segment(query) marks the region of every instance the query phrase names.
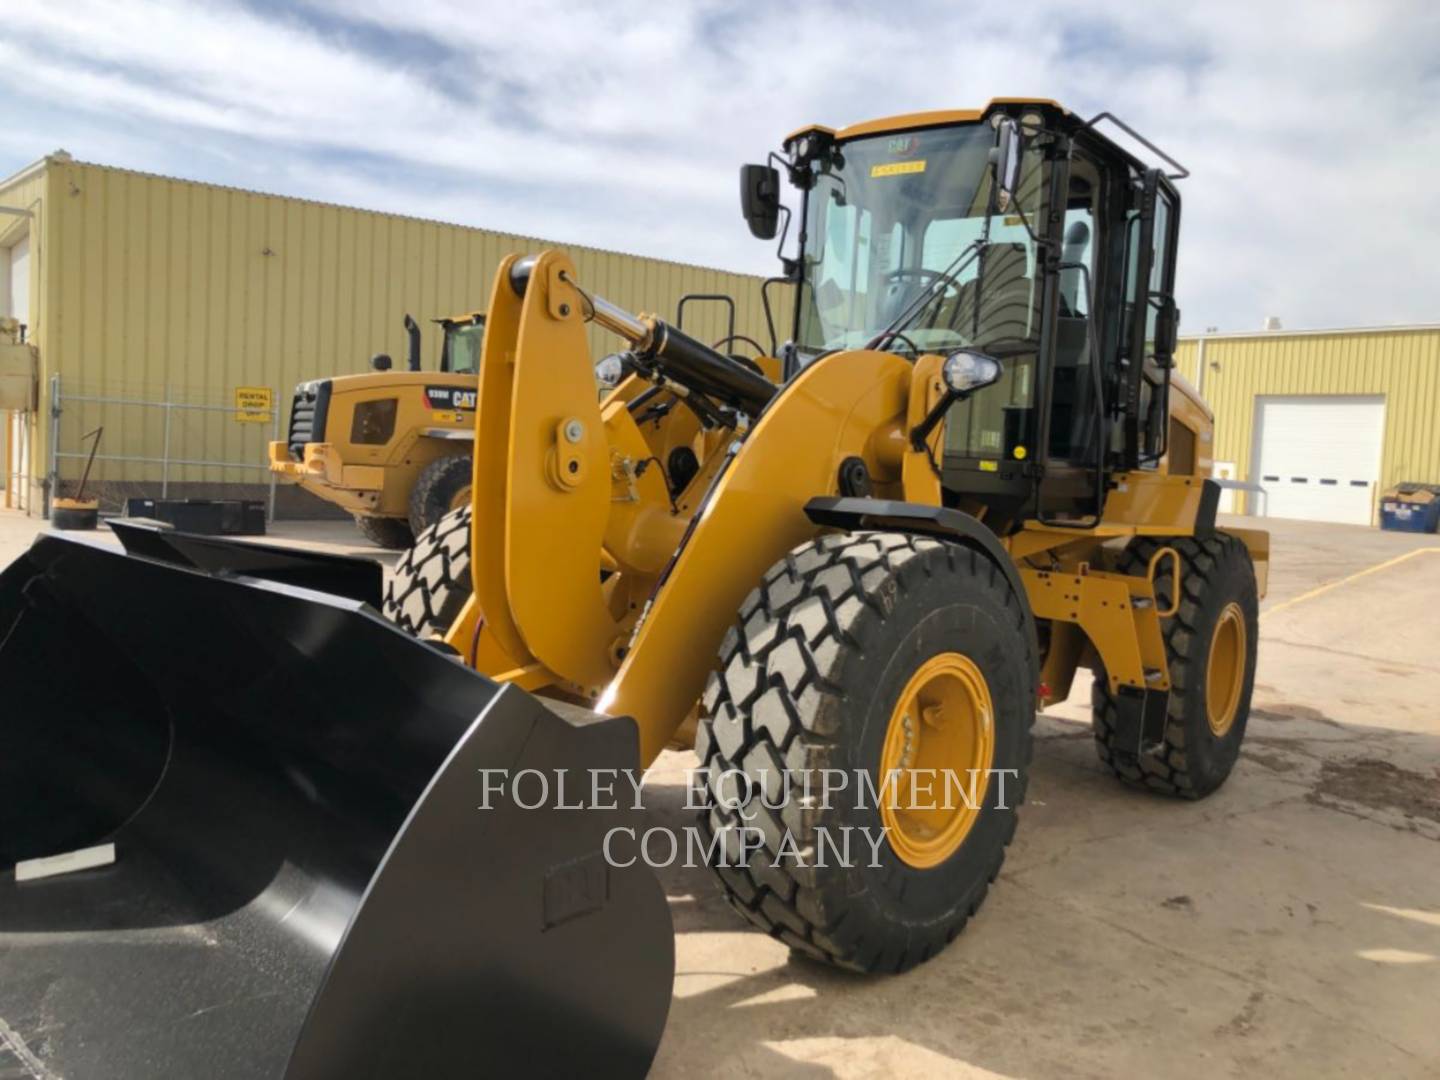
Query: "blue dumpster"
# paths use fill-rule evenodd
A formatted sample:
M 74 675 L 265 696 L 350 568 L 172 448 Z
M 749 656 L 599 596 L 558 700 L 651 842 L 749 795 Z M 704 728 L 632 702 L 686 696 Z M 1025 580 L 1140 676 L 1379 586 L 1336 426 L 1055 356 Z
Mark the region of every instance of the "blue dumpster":
M 1434 533 L 1440 525 L 1440 485 L 1401 483 L 1387 491 L 1381 498 L 1381 526 L 1383 530 L 1422 533 Z

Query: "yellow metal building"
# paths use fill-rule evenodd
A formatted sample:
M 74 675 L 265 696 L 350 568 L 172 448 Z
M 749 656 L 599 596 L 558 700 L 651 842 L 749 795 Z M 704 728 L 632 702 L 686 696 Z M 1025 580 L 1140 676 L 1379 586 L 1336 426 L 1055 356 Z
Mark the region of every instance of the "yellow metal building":
M 150 175 L 78 161 L 58 152 L 0 183 L 0 389 L 12 406 L 27 354 L 36 367 L 35 411 L 7 416 L 7 503 L 43 509 L 49 480 L 70 491 L 83 466 L 84 434 L 105 427 L 95 476 L 111 489 L 205 495 L 221 484 L 265 491 L 265 443 L 284 422 L 292 388 L 303 379 L 364 370 L 372 353 L 405 357 L 404 312 L 423 320 L 486 305 L 493 268 L 504 253 L 566 246 L 589 287 L 622 305 L 670 316 L 684 293 L 729 293 L 738 305 L 737 330 L 768 344 L 758 278 L 526 237 Z M 1226 494 L 1231 508 L 1244 512 L 1370 522 L 1381 491 L 1398 481 L 1440 482 L 1440 325 L 1392 328 L 1211 334 L 1182 339 L 1176 362 L 1216 409 L 1216 459 L 1225 475 L 1260 489 Z M 687 312 L 687 329 L 710 341 L 724 335 L 725 318 L 719 305 L 703 304 Z M 2 329 L 7 315 L 25 326 L 26 349 Z M 255 390 L 269 390 L 273 411 L 254 411 Z M 425 342 L 425 366 L 433 366 L 439 339 L 432 332 Z M 591 343 L 597 356 L 615 345 L 597 330 Z M 56 378 L 62 410 L 56 430 L 51 416 Z M 781 337 L 787 328 L 786 302 L 776 295 Z
M 266 441 L 273 436 L 274 416 L 254 412 L 255 390 L 269 388 L 282 426 L 294 385 L 303 379 L 366 370 L 371 355 L 386 351 L 402 366 L 407 347 L 401 319 L 409 311 L 426 327 L 424 362 L 433 369 L 440 344 L 427 319 L 487 306 L 492 271 L 504 253 L 561 246 L 570 252 L 587 287 L 626 307 L 672 316 L 685 293 L 731 294 L 738 305 L 736 330 L 768 344 L 758 278 L 541 239 L 222 187 L 76 161 L 60 151 L 0 183 L 0 316 L 15 315 L 38 359 L 38 411 L 31 426 L 24 480 L 12 484 L 37 512 L 45 504 L 47 478 L 58 472 L 60 494 L 71 489 L 83 466 L 84 434 L 105 427 L 95 476 L 110 489 L 166 484 L 172 497 L 243 482 L 264 490 Z M 724 336 L 727 318 L 720 304 L 687 306 L 685 329 L 706 341 Z M 57 458 L 52 453 L 51 391 L 58 376 L 61 406 Z M 596 330 L 591 341 L 597 357 L 619 344 Z M 252 407 L 236 413 L 237 399 Z
M 1440 325 L 1216 334 L 1182 338 L 1177 355 L 1178 368 L 1199 387 L 1216 412 L 1215 460 L 1235 479 L 1264 489 L 1234 492 L 1233 508 L 1240 512 L 1357 523 L 1373 522 L 1380 493 L 1401 480 L 1440 484 Z

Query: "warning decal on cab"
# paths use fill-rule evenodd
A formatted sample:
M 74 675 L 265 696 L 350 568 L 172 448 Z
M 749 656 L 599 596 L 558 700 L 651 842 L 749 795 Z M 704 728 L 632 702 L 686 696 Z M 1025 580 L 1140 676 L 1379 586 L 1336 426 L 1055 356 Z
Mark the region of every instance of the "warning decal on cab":
M 870 171 L 870 178 L 876 178 L 905 174 L 924 173 L 926 166 L 926 159 L 921 159 L 910 161 L 900 161 L 874 165 Z

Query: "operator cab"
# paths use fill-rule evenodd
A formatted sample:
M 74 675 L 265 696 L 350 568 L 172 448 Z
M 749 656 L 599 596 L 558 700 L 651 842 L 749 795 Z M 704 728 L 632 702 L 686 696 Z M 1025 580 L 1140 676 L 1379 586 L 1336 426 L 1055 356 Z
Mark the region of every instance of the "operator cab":
M 1157 465 L 1165 451 L 1169 372 L 1177 318 L 1172 297 L 1179 200 L 1170 175 L 1149 166 L 1096 129 L 1109 119 L 1168 162 L 1166 156 L 1106 113 L 1086 123 L 1053 102 L 993 101 L 983 110 L 915 114 L 840 129 L 806 127 L 784 141 L 785 156 L 771 155 L 800 193 L 798 252 L 784 262 L 794 293 L 793 330 L 786 375 L 836 351 L 878 347 L 908 356 L 965 354 L 989 357 L 998 364 L 995 381 L 951 396 L 944 413 L 943 451 L 936 463 L 947 503 L 972 510 L 1002 533 L 1033 517 L 1059 524 L 1093 524 L 1112 472 Z M 768 239 L 778 232 L 780 170 L 752 164 L 742 171 L 742 194 L 752 233 Z
M 431 320 L 442 328 L 443 335 L 437 371 L 444 373 L 474 375 L 478 376 L 486 316 L 484 312 L 473 312 L 462 315 Z M 407 369 L 412 372 L 422 371 L 420 326 L 410 314 L 404 316 L 404 326 L 408 341 Z M 392 370 L 393 359 L 386 353 L 376 353 L 369 363 L 373 370 L 381 372 Z
M 457 374 L 478 375 L 483 346 L 486 315 L 481 312 L 472 312 L 464 315 L 433 320 L 442 328 L 443 334 L 439 371 Z

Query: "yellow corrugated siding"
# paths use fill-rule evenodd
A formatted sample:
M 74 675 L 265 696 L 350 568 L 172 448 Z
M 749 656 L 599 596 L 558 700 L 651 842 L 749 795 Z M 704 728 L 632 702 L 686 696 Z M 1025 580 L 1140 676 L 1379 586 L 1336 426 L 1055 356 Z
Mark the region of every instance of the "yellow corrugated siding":
M 624 307 L 671 316 L 685 292 L 727 292 L 737 300 L 737 330 L 768 344 L 755 277 L 520 236 L 195 183 L 83 163 L 56 163 L 47 170 L 52 217 L 46 255 L 55 270 L 50 302 L 56 316 L 42 345 L 44 372 L 62 376 L 62 390 L 158 398 L 168 391 L 176 401 L 226 402 L 240 385 L 269 385 L 285 410 L 293 386 L 302 379 L 367 370 L 369 356 L 383 350 L 402 363 L 407 345 L 400 318 L 408 310 L 423 322 L 425 366 L 434 365 L 439 340 L 427 319 L 487 306 L 493 270 L 504 254 L 562 247 L 574 258 L 583 285 Z M 106 452 L 159 457 L 164 439 L 158 412 L 76 405 L 65 411 L 63 445 L 71 450 L 76 433 L 104 422 Z M 191 458 L 238 461 L 260 454 L 270 429 L 177 413 L 172 442 Z M 720 305 L 704 304 L 687 311 L 686 330 L 707 341 L 722 337 L 726 321 Z M 128 464 L 103 470 L 100 478 L 156 479 L 159 469 Z M 171 470 L 174 480 L 259 479 L 215 470 Z M 596 357 L 621 345 L 613 336 L 592 329 L 591 345 Z M 42 445 L 35 458 L 45 468 L 49 452 Z
M 1382 489 L 1401 480 L 1440 483 L 1440 328 L 1427 328 L 1209 337 L 1204 342 L 1203 394 L 1216 412 L 1215 459 L 1236 462 L 1239 477 L 1250 480 L 1256 396 L 1264 395 L 1383 395 L 1385 399 L 1385 428 L 1380 480 Z M 1197 339 L 1185 339 L 1177 352 L 1178 368 L 1193 382 L 1199 382 Z
M 1195 339 L 1183 339 L 1178 342 L 1175 357 L 1176 369 L 1188 380 L 1193 384 L 1197 383 L 1198 371 L 1197 364 L 1199 351 Z
M 384 350 L 399 360 L 407 348 L 399 317 L 407 310 L 422 319 L 486 305 L 494 267 L 505 253 L 551 247 L 553 242 L 74 163 L 58 164 L 0 192 L 0 203 L 32 208 L 32 330 L 47 375 L 59 372 L 67 388 L 158 398 L 168 389 L 177 400 L 222 402 L 240 385 L 271 385 L 283 409 L 294 384 L 305 378 L 363 370 L 371 353 Z M 1241 477 L 1249 474 L 1255 396 L 1262 394 L 1383 394 L 1387 400 L 1382 485 L 1405 479 L 1440 483 L 1440 330 L 1421 330 L 1207 337 L 1202 389 L 1217 413 L 1216 459 L 1236 462 Z M 736 297 L 738 331 L 768 343 L 756 277 L 561 244 L 576 260 L 583 284 L 624 307 L 671 315 L 685 292 L 722 292 Z M 159 457 L 163 432 L 157 413 L 74 405 L 65 415 L 67 448 L 77 433 L 105 423 L 107 452 Z M 269 429 L 179 414 L 172 440 L 186 456 L 235 461 L 256 454 Z M 697 305 L 686 328 L 710 341 L 723 334 L 724 316 L 718 305 Z M 1194 383 L 1202 383 L 1197 340 L 1181 340 L 1177 366 Z M 241 479 L 234 472 L 179 470 L 172 479 Z M 158 471 L 129 465 L 111 475 L 153 480 Z M 596 356 L 618 342 L 597 329 L 590 336 Z M 42 423 L 34 460 L 41 471 L 49 463 Z M 783 330 L 789 305 L 777 292 L 777 316 Z M 438 339 L 428 332 L 425 361 L 432 364 Z M 20 226 L 0 219 L 0 239 Z

